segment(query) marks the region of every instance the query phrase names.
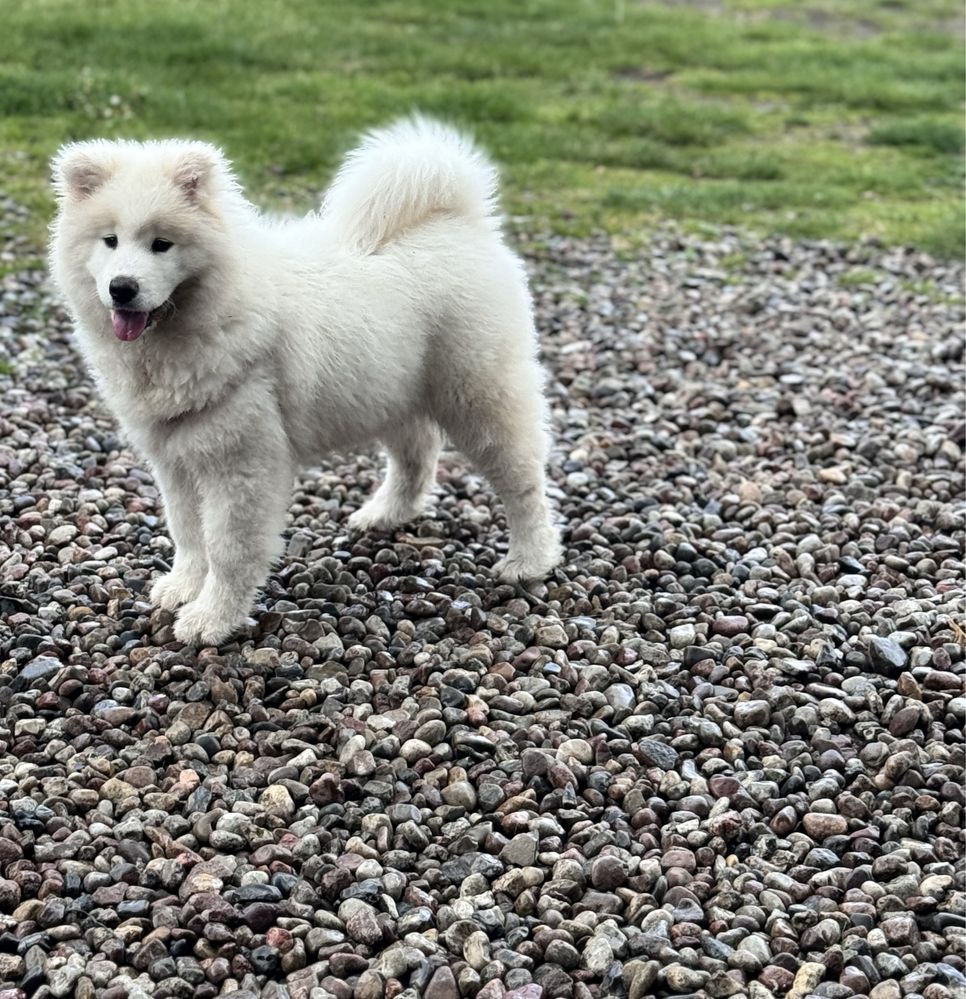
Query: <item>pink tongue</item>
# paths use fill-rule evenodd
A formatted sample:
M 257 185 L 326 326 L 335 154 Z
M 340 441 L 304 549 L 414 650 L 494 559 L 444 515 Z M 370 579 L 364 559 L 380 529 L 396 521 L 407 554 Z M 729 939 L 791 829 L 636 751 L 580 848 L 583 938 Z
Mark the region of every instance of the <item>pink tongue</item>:
M 147 325 L 149 314 L 145 312 L 125 311 L 112 311 L 111 315 L 114 332 L 117 338 L 123 341 L 135 341 L 141 334 Z

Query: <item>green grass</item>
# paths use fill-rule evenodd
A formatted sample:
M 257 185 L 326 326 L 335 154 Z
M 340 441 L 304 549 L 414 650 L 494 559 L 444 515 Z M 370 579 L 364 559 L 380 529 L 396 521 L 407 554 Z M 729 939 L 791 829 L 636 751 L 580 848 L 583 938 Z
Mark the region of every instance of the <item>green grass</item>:
M 880 276 L 879 273 L 867 268 L 854 268 L 838 275 L 837 280 L 838 284 L 845 288 L 858 288 L 864 286 L 875 285 Z
M 960 293 L 941 288 L 931 279 L 923 279 L 918 281 L 903 280 L 899 282 L 899 286 L 915 296 L 924 298 L 930 302 L 938 304 L 963 304 L 964 296 Z
M 926 154 L 962 154 L 964 147 L 964 137 L 962 129 L 946 122 L 929 119 L 913 119 L 884 125 L 872 130 L 869 135 L 869 142 L 880 145 L 916 147 Z
M 22 256 L 18 256 L 14 261 L 6 261 L 0 262 L 0 278 L 23 271 L 35 270 L 44 266 L 44 259 L 39 255 L 33 253 Z
M 843 239 L 873 236 L 887 242 L 914 244 L 948 257 L 963 254 L 962 149 L 963 58 L 959 3 L 951 0 L 725 0 L 717 4 L 621 0 L 365 0 L 349 5 L 325 0 L 100 0 L 96 5 L 66 0 L 0 1 L 0 185 L 32 210 L 27 232 L 39 246 L 53 206 L 46 186 L 48 158 L 63 141 L 93 136 L 193 135 L 224 145 L 256 199 L 275 208 L 309 208 L 359 130 L 418 108 L 471 129 L 504 167 L 504 201 L 517 226 L 528 232 L 605 230 L 633 238 L 666 218 Z
M 900 279 L 897 283 L 898 288 L 907 293 L 935 304 L 962 304 L 965 298 L 959 289 L 939 286 L 931 277 L 918 280 Z M 883 273 L 862 267 L 855 267 L 838 274 L 835 279 L 840 287 L 850 290 L 859 290 L 871 293 L 883 279 Z

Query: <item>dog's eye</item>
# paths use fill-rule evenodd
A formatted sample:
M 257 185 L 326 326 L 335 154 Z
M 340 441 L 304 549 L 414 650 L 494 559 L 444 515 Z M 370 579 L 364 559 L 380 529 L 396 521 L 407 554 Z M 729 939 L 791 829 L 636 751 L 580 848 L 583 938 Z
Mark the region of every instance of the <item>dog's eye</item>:
M 108 235 L 103 238 L 103 241 L 107 247 L 111 249 L 115 249 L 118 244 L 118 240 L 117 236 L 112 234 L 113 235 Z
M 151 245 L 152 252 L 159 253 L 164 253 L 168 251 L 173 244 L 171 241 L 161 238 L 156 238 Z

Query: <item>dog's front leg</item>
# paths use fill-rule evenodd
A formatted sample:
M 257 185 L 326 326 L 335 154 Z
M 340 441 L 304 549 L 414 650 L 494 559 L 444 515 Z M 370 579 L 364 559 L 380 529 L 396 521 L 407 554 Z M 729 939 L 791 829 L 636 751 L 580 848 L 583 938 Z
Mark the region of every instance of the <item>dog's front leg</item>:
M 168 532 L 175 545 L 175 555 L 172 570 L 156 579 L 151 586 L 150 599 L 158 607 L 172 611 L 197 597 L 201 590 L 208 572 L 208 565 L 202 523 L 201 496 L 196 484 L 186 470 L 157 463 L 153 474 L 161 492 Z
M 243 626 L 258 588 L 263 583 L 271 562 L 281 552 L 281 533 L 289 500 L 294 470 L 284 439 L 280 436 L 273 439 L 274 448 L 263 443 L 254 453 L 227 454 L 201 479 L 202 519 L 209 573 L 197 598 L 182 608 L 175 623 L 175 637 L 188 644 L 218 645 Z

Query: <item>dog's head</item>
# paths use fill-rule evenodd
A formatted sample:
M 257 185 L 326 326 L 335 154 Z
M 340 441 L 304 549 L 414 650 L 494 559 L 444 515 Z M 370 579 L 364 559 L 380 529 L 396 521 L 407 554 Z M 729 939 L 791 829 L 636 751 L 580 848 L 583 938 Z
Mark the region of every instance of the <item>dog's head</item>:
M 202 277 L 209 262 L 211 238 L 222 228 L 218 205 L 226 195 L 237 194 L 237 185 L 221 152 L 202 142 L 167 141 L 140 143 L 95 140 L 63 146 L 53 161 L 53 180 L 60 207 L 54 238 L 65 241 L 72 274 L 95 285 L 97 298 L 110 317 L 114 335 L 122 341 L 133 341 L 168 312 L 177 289 L 188 280 Z

